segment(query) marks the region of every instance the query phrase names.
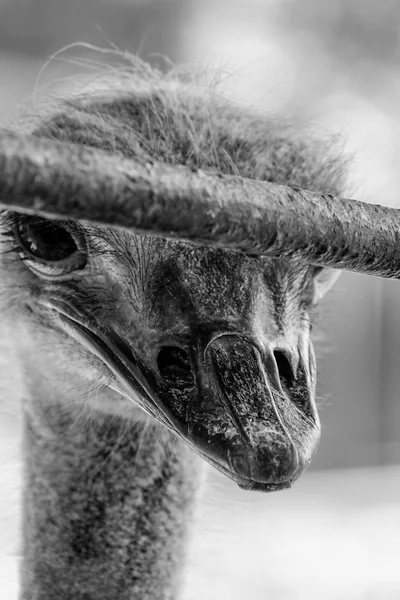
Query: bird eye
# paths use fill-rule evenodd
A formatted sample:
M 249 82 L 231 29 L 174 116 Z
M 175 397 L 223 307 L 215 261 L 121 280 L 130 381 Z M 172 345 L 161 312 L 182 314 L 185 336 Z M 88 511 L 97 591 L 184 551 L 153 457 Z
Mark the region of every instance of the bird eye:
M 81 234 L 73 236 L 65 224 L 33 216 L 24 215 L 18 219 L 15 228 L 15 234 L 21 255 L 30 269 L 43 275 L 51 277 L 56 277 L 84 268 L 87 259 Z

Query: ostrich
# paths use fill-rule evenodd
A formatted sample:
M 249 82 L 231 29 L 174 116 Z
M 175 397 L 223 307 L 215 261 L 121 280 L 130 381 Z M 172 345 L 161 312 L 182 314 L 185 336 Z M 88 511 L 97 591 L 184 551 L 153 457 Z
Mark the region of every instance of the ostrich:
M 334 283 L 338 272 L 282 259 L 258 258 L 219 248 L 208 248 L 65 219 L 53 220 L 6 210 L 1 212 L 0 312 L 9 324 L 18 377 L 22 383 L 24 476 L 23 503 L 23 560 L 21 568 L 22 600 L 164 600 L 178 598 L 193 510 L 203 481 L 204 459 L 248 490 L 270 491 L 288 488 L 309 464 L 318 443 L 320 427 L 315 404 L 315 362 L 310 333 L 313 308 Z M 215 88 L 175 71 L 165 74 L 134 60 L 130 69 L 110 77 L 105 84 L 64 100 L 31 125 L 31 133 L 39 138 L 102 149 L 119 157 L 155 159 L 170 163 L 337 194 L 343 189 L 343 164 L 323 144 L 306 139 L 278 120 L 259 115 L 233 103 Z

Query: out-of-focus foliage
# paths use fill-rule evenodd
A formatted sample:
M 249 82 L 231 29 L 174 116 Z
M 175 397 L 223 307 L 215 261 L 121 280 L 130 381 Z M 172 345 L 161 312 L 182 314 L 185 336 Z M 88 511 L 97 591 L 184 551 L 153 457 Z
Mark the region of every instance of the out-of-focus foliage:
M 375 74 L 382 63 L 388 66 L 394 63 L 398 64 L 400 57 L 399 33 L 400 15 L 400 2 L 396 0 L 331 0 L 327 1 L 315 0 L 292 0 L 282 3 L 281 9 L 278 13 L 282 21 L 294 32 L 303 32 L 316 38 L 320 44 L 323 51 L 342 63 L 344 69 L 358 70 L 363 63 L 369 63 Z
M 396 116 L 398 108 L 398 92 L 396 83 L 400 66 L 400 2 L 396 0 L 331 0 L 327 1 L 313 0 L 290 0 L 282 3 L 277 14 L 277 21 L 284 32 L 290 34 L 292 44 L 296 46 L 302 51 L 308 52 L 308 67 L 310 72 L 324 64 L 329 74 L 326 83 L 332 82 L 332 91 L 339 84 L 347 90 L 369 97 L 386 111 Z
M 387 70 L 400 64 L 400 1 L 393 0 L 255 0 L 190 0 L 1 0 L 0 5 L 0 47 L 9 50 L 41 54 L 48 54 L 72 42 L 81 41 L 96 43 L 109 40 L 131 51 L 165 52 L 173 61 L 180 58 L 179 36 L 191 20 L 192 13 L 199 15 L 214 13 L 222 28 L 235 21 L 240 22 L 244 30 L 249 24 L 267 37 L 271 28 L 279 28 L 290 44 L 300 49 L 310 47 L 315 60 L 321 60 L 321 56 L 347 78 L 349 85 L 370 85 L 386 75 Z
M 171 58 L 176 59 L 174 52 L 177 31 L 181 27 L 180 19 L 187 0 L 0 0 L 0 49 L 32 54 L 47 55 L 73 42 L 97 43 L 110 41 L 133 52 L 144 49 L 153 52 L 164 52 L 166 48 L 171 51 Z

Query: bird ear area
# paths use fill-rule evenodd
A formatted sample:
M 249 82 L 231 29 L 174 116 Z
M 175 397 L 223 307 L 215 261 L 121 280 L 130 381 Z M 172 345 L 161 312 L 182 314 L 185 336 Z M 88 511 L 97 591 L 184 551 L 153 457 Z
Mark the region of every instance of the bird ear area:
M 319 302 L 335 284 L 341 273 L 341 270 L 331 268 L 323 267 L 316 267 L 314 271 L 313 278 L 313 303 L 315 304 Z

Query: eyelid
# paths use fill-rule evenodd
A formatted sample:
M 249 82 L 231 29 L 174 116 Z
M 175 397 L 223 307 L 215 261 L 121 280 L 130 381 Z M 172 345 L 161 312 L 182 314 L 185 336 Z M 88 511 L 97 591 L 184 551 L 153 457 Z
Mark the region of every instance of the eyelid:
M 86 261 L 82 267 L 76 268 L 69 268 L 67 269 L 61 265 L 56 263 L 56 264 L 45 263 L 38 260 L 32 260 L 23 255 L 24 264 L 28 267 L 30 271 L 41 277 L 49 280 L 56 279 L 66 279 L 78 271 L 82 271 L 86 266 Z M 40 265 L 40 268 L 37 266 Z
M 83 232 L 83 228 L 75 222 L 42 219 L 65 229 L 74 241 L 76 249 L 71 255 L 60 261 L 48 261 L 35 256 L 24 246 L 19 232 L 18 227 L 22 223 L 24 218 L 29 218 L 29 216 L 16 213 L 8 215 L 14 239 L 17 244 L 15 250 L 20 256 L 29 270 L 35 274 L 47 280 L 61 279 L 67 279 L 77 271 L 81 271 L 86 267 L 88 254 L 85 236 Z

